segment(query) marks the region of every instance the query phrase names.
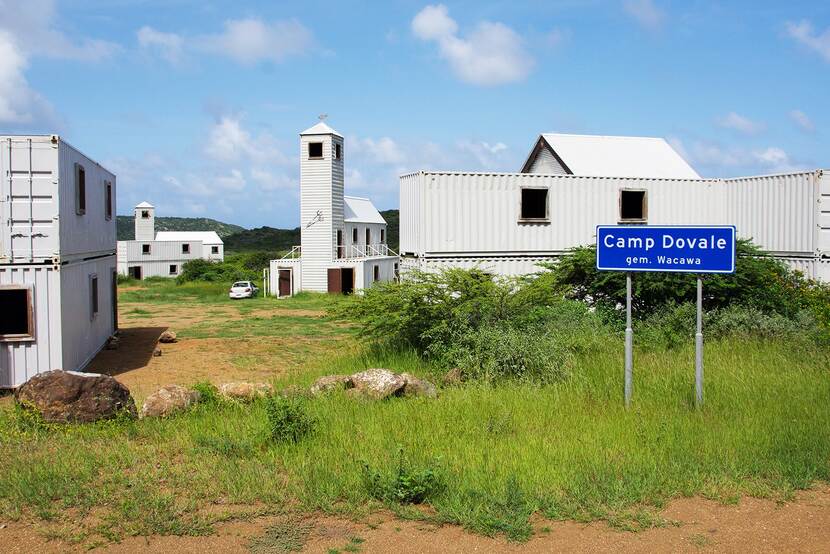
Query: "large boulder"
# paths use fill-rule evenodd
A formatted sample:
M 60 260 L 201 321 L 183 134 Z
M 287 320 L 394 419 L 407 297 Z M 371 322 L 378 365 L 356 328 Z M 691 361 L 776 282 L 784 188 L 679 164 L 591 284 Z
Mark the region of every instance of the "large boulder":
M 405 378 L 386 369 L 372 368 L 352 375 L 350 379 L 353 393 L 362 396 L 374 399 L 383 399 L 400 393 L 406 384 Z
M 168 385 L 151 394 L 145 400 L 140 413 L 141 417 L 164 417 L 172 414 L 172 413 L 186 409 L 198 401 L 200 397 L 200 392 L 177 385 Z
M 232 382 L 219 385 L 218 389 L 220 394 L 226 398 L 234 400 L 246 401 L 250 401 L 256 398 L 264 397 L 273 393 L 273 385 L 266 383 Z
M 177 336 L 175 332 L 167 330 L 162 333 L 159 338 L 157 342 L 164 343 L 173 343 L 177 342 Z
M 310 388 L 310 393 L 315 396 L 338 390 L 342 390 L 351 387 L 351 377 L 346 375 L 331 375 L 318 378 L 312 385 Z
M 433 398 L 437 397 L 437 390 L 434 384 L 428 381 L 417 378 L 407 373 L 403 373 L 399 375 L 404 379 L 405 383 L 402 392 L 403 396 L 421 396 L 429 398 Z
M 136 415 L 136 406 L 128 388 L 110 376 L 97 374 L 55 370 L 36 375 L 19 387 L 15 393 L 16 400 L 23 405 L 38 411 L 45 421 L 56 423 L 86 423 L 114 417 L 122 411 L 133 417 Z

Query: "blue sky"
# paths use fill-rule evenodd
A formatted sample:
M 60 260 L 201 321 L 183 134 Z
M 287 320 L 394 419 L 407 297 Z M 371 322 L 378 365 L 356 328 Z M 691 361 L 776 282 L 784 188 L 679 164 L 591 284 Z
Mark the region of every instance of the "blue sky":
M 0 0 L 0 133 L 57 133 L 118 174 L 118 213 L 129 214 L 134 204 L 146 199 L 158 207 L 158 215 L 205 216 L 247 226 L 293 227 L 298 224 L 298 133 L 328 113 L 327 122 L 346 137 L 346 188 L 349 193 L 372 198 L 380 209 L 398 207 L 398 174 L 421 169 L 517 171 L 540 132 L 665 136 L 703 176 L 730 176 L 830 167 L 830 2 L 607 0 L 460 2 L 228 2 L 204 0 Z

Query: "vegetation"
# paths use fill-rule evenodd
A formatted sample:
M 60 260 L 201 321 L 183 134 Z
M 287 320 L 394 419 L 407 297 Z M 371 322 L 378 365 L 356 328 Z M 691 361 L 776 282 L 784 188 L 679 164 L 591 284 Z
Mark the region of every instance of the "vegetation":
M 214 231 L 223 239 L 231 235 L 244 231 L 243 227 L 237 225 L 225 223 L 208 218 L 167 217 L 155 217 L 155 231 Z M 134 226 L 135 220 L 133 216 L 127 216 L 119 215 L 117 218 L 117 240 L 134 240 Z
M 462 367 L 467 383 L 441 387 L 438 398 L 393 398 L 380 402 L 362 401 L 343 391 L 308 400 L 281 396 L 248 404 L 218 401 L 209 384 L 196 384 L 205 400 L 176 417 L 75 426 L 47 426 L 10 407 L 0 407 L 0 518 L 36 519 L 58 537 L 90 545 L 134 534 L 206 534 L 217 521 L 249 514 L 298 514 L 316 510 L 353 516 L 384 507 L 403 517 L 458 524 L 476 532 L 524 541 L 533 533 L 532 516 L 582 521 L 603 520 L 620 529 L 636 530 L 666 524 L 657 513 L 672 497 L 700 495 L 729 503 L 746 494 L 786 501 L 794 491 L 830 479 L 830 358 L 814 303 L 827 291 L 785 271 L 785 282 L 797 282 L 792 311 L 781 310 L 768 294 L 791 295 L 788 288 L 765 287 L 739 271 L 729 302 L 708 306 L 705 406 L 694 408 L 694 347 L 689 337 L 694 310 L 684 297 L 668 295 L 661 305 L 637 311 L 633 405 L 626 411 L 622 401 L 622 341 L 617 306 L 577 299 L 581 281 L 564 281 L 554 269 L 533 280 L 494 280 L 480 271 L 452 271 L 411 282 L 377 285 L 363 296 L 344 299 L 310 293 L 278 301 L 266 297 L 235 304 L 227 300 L 224 284 L 205 282 L 142 282 L 120 293 L 121 310 L 163 313 L 194 303 L 205 315 L 177 329 L 182 340 L 234 336 L 255 356 L 267 355 L 256 345 L 281 341 L 269 363 L 289 364 L 290 370 L 273 378 L 277 391 L 308 387 L 318 376 L 383 367 L 437 380 L 450 368 Z M 251 545 L 301 544 L 303 538 L 277 527 Z M 338 320 L 313 314 L 334 302 Z M 216 510 L 222 504 L 250 507 L 233 515 Z

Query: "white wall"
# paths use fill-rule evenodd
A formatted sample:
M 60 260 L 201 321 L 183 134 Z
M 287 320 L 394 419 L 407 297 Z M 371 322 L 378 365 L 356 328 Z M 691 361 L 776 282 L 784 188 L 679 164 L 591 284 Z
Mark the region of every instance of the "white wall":
M 155 217 L 155 208 L 139 208 L 137 206 L 134 210 L 134 240 L 141 241 L 152 241 L 155 237 L 155 227 L 154 223 Z M 143 212 L 147 212 L 148 216 L 147 218 L 142 217 Z
M 210 255 L 210 245 L 205 245 L 200 241 L 118 241 L 118 272 L 124 275 L 128 275 L 128 267 L 141 266 L 143 278 L 153 276 L 174 277 L 181 272 L 181 266 L 188 261 L 201 258 L 216 261 L 222 261 L 224 256 L 223 248 L 220 244 L 219 255 Z M 142 247 L 145 243 L 150 245 L 150 254 L 142 254 Z M 190 244 L 190 254 L 182 254 L 183 244 Z M 168 271 L 170 265 L 176 265 L 176 272 L 172 274 Z

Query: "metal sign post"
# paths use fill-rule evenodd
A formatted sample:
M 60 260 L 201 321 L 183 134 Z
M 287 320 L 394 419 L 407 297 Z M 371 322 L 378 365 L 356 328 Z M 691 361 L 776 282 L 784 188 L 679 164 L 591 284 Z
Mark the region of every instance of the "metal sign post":
M 735 226 L 657 226 L 625 225 L 621 226 L 597 226 L 597 249 L 596 266 L 598 271 L 626 271 L 626 312 L 624 397 L 626 409 L 631 405 L 633 385 L 632 276 L 632 272 L 676 272 L 697 274 L 697 311 L 695 341 L 695 406 L 701 408 L 703 404 L 703 291 L 701 273 L 734 273 L 736 251 Z
M 703 301 L 703 288 L 701 276 L 697 276 L 697 306 L 696 329 L 695 342 L 696 346 L 695 353 L 695 389 L 696 393 L 695 402 L 696 407 L 700 408 L 703 404 L 703 336 L 702 327 Z
M 632 277 L 631 273 L 626 273 L 626 319 L 625 342 L 625 362 L 624 389 L 625 407 L 629 409 L 632 394 L 633 374 L 633 340 L 632 317 L 631 305 L 632 299 Z

